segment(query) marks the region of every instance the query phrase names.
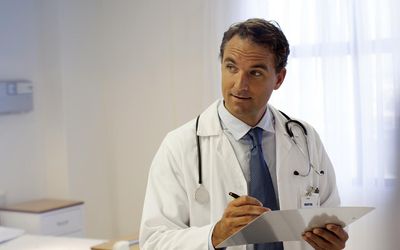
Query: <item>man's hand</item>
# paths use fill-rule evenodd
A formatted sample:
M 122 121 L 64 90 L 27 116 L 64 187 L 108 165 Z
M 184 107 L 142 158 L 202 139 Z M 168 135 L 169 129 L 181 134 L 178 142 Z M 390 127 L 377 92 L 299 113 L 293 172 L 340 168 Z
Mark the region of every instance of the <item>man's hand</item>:
M 229 203 L 224 212 L 223 216 L 220 221 L 217 222 L 212 233 L 212 243 L 214 247 L 220 243 L 235 232 L 263 213 L 270 210 L 267 208 L 263 207 L 261 203 L 256 199 L 252 197 L 248 196 L 242 196 L 234 200 Z
M 345 244 L 349 237 L 346 231 L 344 231 L 342 227 L 334 224 L 327 224 L 325 228 L 316 228 L 311 231 L 304 233 L 303 238 L 306 241 L 316 250 L 335 250 L 344 249 Z

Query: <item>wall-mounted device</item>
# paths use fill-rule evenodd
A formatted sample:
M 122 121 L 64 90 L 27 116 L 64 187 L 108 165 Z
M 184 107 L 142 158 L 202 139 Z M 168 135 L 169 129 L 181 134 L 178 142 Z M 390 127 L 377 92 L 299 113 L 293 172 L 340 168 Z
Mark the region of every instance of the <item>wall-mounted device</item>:
M 5 114 L 11 114 L 24 112 L 28 112 L 33 110 L 33 86 L 31 81 L 23 80 L 0 80 L 0 115 Z

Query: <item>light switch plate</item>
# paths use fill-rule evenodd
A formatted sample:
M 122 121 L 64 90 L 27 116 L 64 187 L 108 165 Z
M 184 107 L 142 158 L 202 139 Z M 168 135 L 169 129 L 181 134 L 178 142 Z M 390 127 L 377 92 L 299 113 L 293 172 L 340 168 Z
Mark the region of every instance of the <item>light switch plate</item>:
M 0 114 L 6 114 L 21 113 L 28 112 L 33 110 L 33 85 L 31 81 L 23 80 L 0 80 Z

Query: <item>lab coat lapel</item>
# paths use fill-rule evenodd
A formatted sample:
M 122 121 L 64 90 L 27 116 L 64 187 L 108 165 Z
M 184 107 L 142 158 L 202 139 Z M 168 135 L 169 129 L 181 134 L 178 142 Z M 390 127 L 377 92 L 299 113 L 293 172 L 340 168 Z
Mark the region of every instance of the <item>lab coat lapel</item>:
M 292 179 L 293 173 L 292 169 L 295 159 L 290 159 L 290 153 L 293 149 L 294 146 L 285 128 L 285 123 L 287 120 L 278 110 L 271 106 L 270 107 L 272 112 L 274 116 L 275 125 L 276 147 L 276 160 L 277 184 L 279 200 L 280 209 L 290 209 L 297 208 L 297 194 L 293 188 L 294 184 Z
M 219 101 L 216 101 L 201 114 L 199 120 L 199 124 L 197 132 L 198 137 L 199 136 L 214 136 L 219 135 L 223 132 L 222 131 L 221 125 L 219 120 L 217 108 L 219 103 L 222 100 L 217 100 Z
M 223 175 L 225 180 L 224 183 L 220 183 L 221 176 L 214 176 L 215 180 L 215 183 L 220 182 L 217 184 L 216 190 L 221 189 L 217 192 L 223 192 L 225 197 L 227 197 L 229 192 L 236 192 L 240 194 L 247 194 L 247 183 L 244 175 L 232 146 L 223 131 L 220 122 L 217 109 L 218 105 L 221 100 L 218 100 L 202 113 L 199 120 L 199 125 L 197 134 L 201 137 L 209 137 L 211 143 L 209 144 L 210 148 L 209 154 L 203 154 L 206 155 L 215 155 L 215 158 L 207 159 L 205 156 L 203 161 L 210 160 L 210 165 L 218 169 L 211 170 L 217 175 Z
M 244 175 L 234 151 L 233 148 L 225 134 L 222 134 L 219 142 L 217 152 L 221 153 L 220 158 L 221 167 L 226 168 L 224 172 L 229 173 L 230 177 L 229 183 L 233 186 L 231 191 L 239 194 L 243 195 L 248 193 L 247 187 L 247 183 Z

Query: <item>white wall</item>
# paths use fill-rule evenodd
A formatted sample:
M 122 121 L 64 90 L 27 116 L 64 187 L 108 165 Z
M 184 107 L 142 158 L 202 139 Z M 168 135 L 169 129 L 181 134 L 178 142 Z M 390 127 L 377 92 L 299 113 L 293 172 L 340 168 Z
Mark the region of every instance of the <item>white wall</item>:
M 44 173 L 43 162 L 44 164 L 43 151 L 40 147 L 39 139 L 43 136 L 39 128 L 41 121 L 37 114 L 29 113 L 30 114 L 0 116 L 0 189 L 5 190 L 8 195 L 6 199 L 10 202 L 39 197 L 43 191 Z M 38 45 L 38 34 L 40 27 L 38 20 L 39 14 L 37 10 L 37 5 L 32 1 L 28 1 L 22 6 L 21 2 L 8 0 L 10 1 L 1 1 L 0 14 L 0 32 L 1 36 L 0 47 L 0 79 L 24 79 L 35 80 L 40 77 L 41 73 L 37 63 L 39 54 Z M 35 101 L 35 108 L 40 104 Z
M 119 232 L 128 232 L 139 228 L 140 217 L 144 195 L 144 190 L 147 180 L 147 174 L 152 158 L 162 139 L 168 131 L 193 118 L 206 104 L 211 102 L 216 96 L 205 89 L 210 83 L 205 84 L 203 59 L 204 49 L 204 36 L 203 25 L 204 5 L 202 1 L 128 1 L 124 1 L 117 5 L 112 2 L 104 2 L 106 30 L 105 45 L 108 60 L 106 64 L 106 88 L 111 139 L 114 167 L 116 178 L 116 213 Z M 216 62 L 218 56 L 214 55 Z
M 0 189 L 7 190 L 7 203 L 43 197 L 79 199 L 85 201 L 87 237 L 106 238 L 138 232 L 148 170 L 152 159 L 162 139 L 168 131 L 193 118 L 219 96 L 218 67 L 218 41 L 220 37 L 208 31 L 215 31 L 223 26 L 214 27 L 213 22 L 217 20 L 206 1 L 121 0 L 117 1 L 97 0 L 73 1 L 53 0 L 0 0 L 0 33 L 3 38 L 0 44 L 0 79 L 26 78 L 34 83 L 34 111 L 26 114 L 0 116 Z
M 24 1 L 2 0 L 0 10 L 0 33 L 3 38 L 0 47 L 0 78 L 5 79 L 25 78 L 32 81 L 34 85 L 34 111 L 26 114 L 9 115 L 1 116 L 1 137 L 0 142 L 2 163 L 0 167 L 0 189 L 6 190 L 8 203 L 44 197 L 64 198 L 84 200 L 86 204 L 86 223 L 89 237 L 108 237 L 112 234 L 115 224 L 111 219 L 113 215 L 111 198 L 113 190 L 110 157 L 106 150 L 108 146 L 105 111 L 103 103 L 103 88 L 99 58 L 101 49 L 97 44 L 98 36 L 95 32 L 101 28 L 97 23 L 101 14 L 96 1 L 75 2 L 49 1 Z
M 60 62 L 63 99 L 68 175 L 68 185 L 71 196 L 78 197 L 86 202 L 87 211 L 86 215 L 87 221 L 88 235 L 94 237 L 107 237 L 115 231 L 114 215 L 114 203 L 112 198 L 115 190 L 112 184 L 114 183 L 113 165 L 109 151 L 109 143 L 107 118 L 104 87 L 106 83 L 104 79 L 104 63 L 105 57 L 103 52 L 102 7 L 99 1 L 91 0 L 87 1 L 59 1 L 58 8 L 59 12 Z

